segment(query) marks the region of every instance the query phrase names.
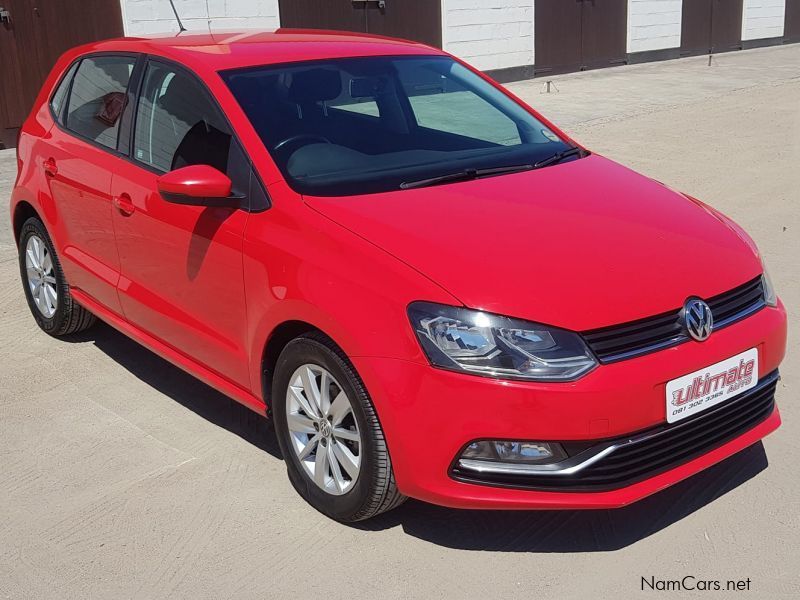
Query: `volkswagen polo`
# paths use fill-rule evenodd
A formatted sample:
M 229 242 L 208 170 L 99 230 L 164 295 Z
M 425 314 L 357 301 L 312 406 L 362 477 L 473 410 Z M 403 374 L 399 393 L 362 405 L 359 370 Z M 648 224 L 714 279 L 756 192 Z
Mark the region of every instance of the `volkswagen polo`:
M 271 417 L 291 482 L 311 506 L 340 521 L 363 520 L 394 507 L 408 497 L 453 507 L 519 509 L 621 507 L 684 479 L 754 443 L 780 426 L 774 393 L 786 342 L 786 316 L 753 242 L 739 226 L 711 207 L 587 150 L 495 82 L 452 56 L 421 44 L 363 35 L 281 30 L 275 33 L 246 33 L 110 40 L 71 50 L 57 62 L 21 131 L 11 212 L 25 297 L 39 327 L 52 336 L 69 336 L 101 320 L 258 413 Z

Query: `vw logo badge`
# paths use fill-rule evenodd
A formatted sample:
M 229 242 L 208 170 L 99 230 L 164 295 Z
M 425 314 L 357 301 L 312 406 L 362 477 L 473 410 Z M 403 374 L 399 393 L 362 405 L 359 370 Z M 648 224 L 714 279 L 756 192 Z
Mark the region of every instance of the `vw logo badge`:
M 703 300 L 697 299 L 690 299 L 684 304 L 683 315 L 684 325 L 689 335 L 696 341 L 705 341 L 710 335 L 713 328 L 713 316 L 710 308 Z

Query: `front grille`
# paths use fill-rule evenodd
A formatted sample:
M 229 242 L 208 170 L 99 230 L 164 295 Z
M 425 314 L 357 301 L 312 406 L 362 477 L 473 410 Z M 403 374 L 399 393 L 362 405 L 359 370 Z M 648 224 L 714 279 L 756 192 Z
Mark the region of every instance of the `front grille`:
M 682 308 L 655 316 L 622 324 L 588 331 L 582 334 L 588 345 L 602 364 L 606 364 L 667 348 L 690 340 L 685 330 L 682 317 Z M 742 319 L 765 307 L 764 289 L 760 276 L 734 289 L 706 300 L 712 311 L 715 331 Z
M 460 480 L 483 484 L 548 491 L 600 491 L 624 487 L 666 471 L 706 453 L 741 435 L 766 419 L 773 411 L 778 372 L 774 371 L 762 379 L 755 388 L 690 418 L 672 425 L 666 425 L 630 436 L 598 443 L 567 460 L 578 465 L 613 445 L 613 450 L 598 460 L 570 475 L 511 474 L 473 473 L 456 466 L 452 470 L 453 477 Z

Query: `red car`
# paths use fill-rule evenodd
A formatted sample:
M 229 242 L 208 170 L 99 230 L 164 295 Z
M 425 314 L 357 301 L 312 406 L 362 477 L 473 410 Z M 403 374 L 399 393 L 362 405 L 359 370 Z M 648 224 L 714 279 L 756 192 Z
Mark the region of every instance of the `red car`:
M 58 337 L 88 328 L 97 317 L 253 410 L 272 417 L 291 481 L 308 503 L 336 520 L 355 521 L 386 511 L 410 497 L 453 507 L 514 509 L 619 507 L 645 497 L 732 455 L 778 428 L 781 419 L 773 397 L 786 342 L 786 314 L 764 270 L 756 245 L 740 227 L 712 208 L 585 149 L 503 88 L 452 56 L 421 44 L 368 36 L 318 32 L 283 31 L 112 40 L 71 50 L 56 64 L 19 136 L 19 174 L 10 204 L 25 293 L 33 316 L 44 331 Z

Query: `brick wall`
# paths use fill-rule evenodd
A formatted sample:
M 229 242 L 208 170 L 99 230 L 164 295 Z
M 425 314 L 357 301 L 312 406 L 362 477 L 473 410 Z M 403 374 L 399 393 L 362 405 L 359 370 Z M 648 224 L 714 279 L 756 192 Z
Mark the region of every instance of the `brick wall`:
M 209 19 L 214 30 L 252 28 L 274 29 L 279 27 L 278 0 L 173 0 L 186 29 L 207 31 Z M 121 0 L 126 35 L 133 35 L 179 31 L 170 5 L 169 0 Z
M 742 32 L 742 40 L 748 40 L 783 36 L 784 28 L 785 0 L 744 0 L 744 8 Z
M 444 49 L 466 60 L 476 67 L 485 70 L 530 65 L 534 62 L 533 21 L 534 17 L 533 0 L 443 0 L 443 41 Z
M 628 49 L 630 53 L 680 47 L 681 29 L 682 0 L 629 0 L 628 33 Z

